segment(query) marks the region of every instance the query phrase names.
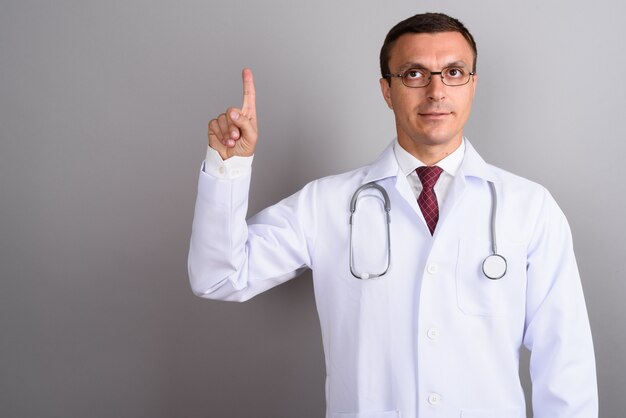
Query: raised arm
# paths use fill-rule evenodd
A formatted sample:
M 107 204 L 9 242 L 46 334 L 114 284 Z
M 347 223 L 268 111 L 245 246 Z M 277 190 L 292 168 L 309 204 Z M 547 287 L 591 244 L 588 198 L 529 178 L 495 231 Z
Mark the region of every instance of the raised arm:
M 198 191 L 188 258 L 189 277 L 193 292 L 205 298 L 235 301 L 244 301 L 293 277 L 311 264 L 308 237 L 304 227 L 314 228 L 310 192 L 300 192 L 270 207 L 246 221 L 251 173 L 250 169 L 240 169 L 251 162 L 257 140 L 257 124 L 254 83 L 252 73 L 248 68 L 242 71 L 243 89 L 243 104 L 241 109 L 231 107 L 209 123 L 209 147 L 217 151 L 223 162 L 211 149 L 207 154 L 207 160 L 199 175 Z M 231 174 L 227 171 L 235 166 Z

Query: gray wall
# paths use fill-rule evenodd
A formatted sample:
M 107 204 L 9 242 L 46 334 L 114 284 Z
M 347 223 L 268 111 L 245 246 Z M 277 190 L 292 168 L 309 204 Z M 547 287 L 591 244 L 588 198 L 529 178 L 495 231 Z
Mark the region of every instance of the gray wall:
M 620 417 L 626 409 L 626 378 L 625 229 L 624 111 L 626 107 L 625 3 L 611 0 L 583 1 L 331 1 L 299 2 L 284 0 L 246 1 L 0 1 L 0 415 L 4 417 L 320 417 L 323 413 L 323 354 L 309 275 L 305 275 L 242 305 L 207 301 L 193 296 L 187 284 L 186 261 L 198 169 L 206 148 L 206 122 L 228 106 L 241 104 L 240 68 L 251 65 L 256 75 L 261 136 L 255 164 L 251 210 L 257 210 L 293 192 L 312 179 L 352 168 L 373 160 L 394 135 L 393 118 L 379 94 L 377 56 L 386 31 L 399 20 L 420 11 L 444 11 L 463 19 L 478 40 L 480 81 L 472 119 L 466 133 L 487 160 L 546 185 L 561 204 L 571 223 L 596 345 L 602 417 Z

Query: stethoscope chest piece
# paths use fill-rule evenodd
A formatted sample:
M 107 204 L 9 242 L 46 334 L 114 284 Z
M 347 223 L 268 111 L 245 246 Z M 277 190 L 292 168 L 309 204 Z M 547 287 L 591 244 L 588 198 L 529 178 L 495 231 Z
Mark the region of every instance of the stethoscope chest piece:
M 494 280 L 501 279 L 506 273 L 507 268 L 507 264 L 505 258 L 498 254 L 492 254 L 487 256 L 483 262 L 482 267 L 483 272 L 488 279 Z

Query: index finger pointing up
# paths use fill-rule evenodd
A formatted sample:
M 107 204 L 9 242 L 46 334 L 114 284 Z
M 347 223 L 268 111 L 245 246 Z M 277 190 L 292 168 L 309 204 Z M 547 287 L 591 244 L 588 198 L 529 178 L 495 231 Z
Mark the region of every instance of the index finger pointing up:
M 245 68 L 242 72 L 243 90 L 243 99 L 242 112 L 251 119 L 256 119 L 256 113 L 255 90 L 253 76 L 252 72 L 249 68 Z

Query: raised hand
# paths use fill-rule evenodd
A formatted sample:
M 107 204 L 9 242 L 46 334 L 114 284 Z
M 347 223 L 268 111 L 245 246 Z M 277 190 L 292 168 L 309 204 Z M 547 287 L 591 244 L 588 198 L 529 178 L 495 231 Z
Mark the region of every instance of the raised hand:
M 210 121 L 208 127 L 208 134 L 209 146 L 218 151 L 220 155 L 224 160 L 233 156 L 250 156 L 254 153 L 258 136 L 255 96 L 255 89 L 252 71 L 247 68 L 242 71 L 243 91 L 243 104 L 241 110 L 233 107 L 227 109 L 225 113 L 220 114 L 217 118 Z

